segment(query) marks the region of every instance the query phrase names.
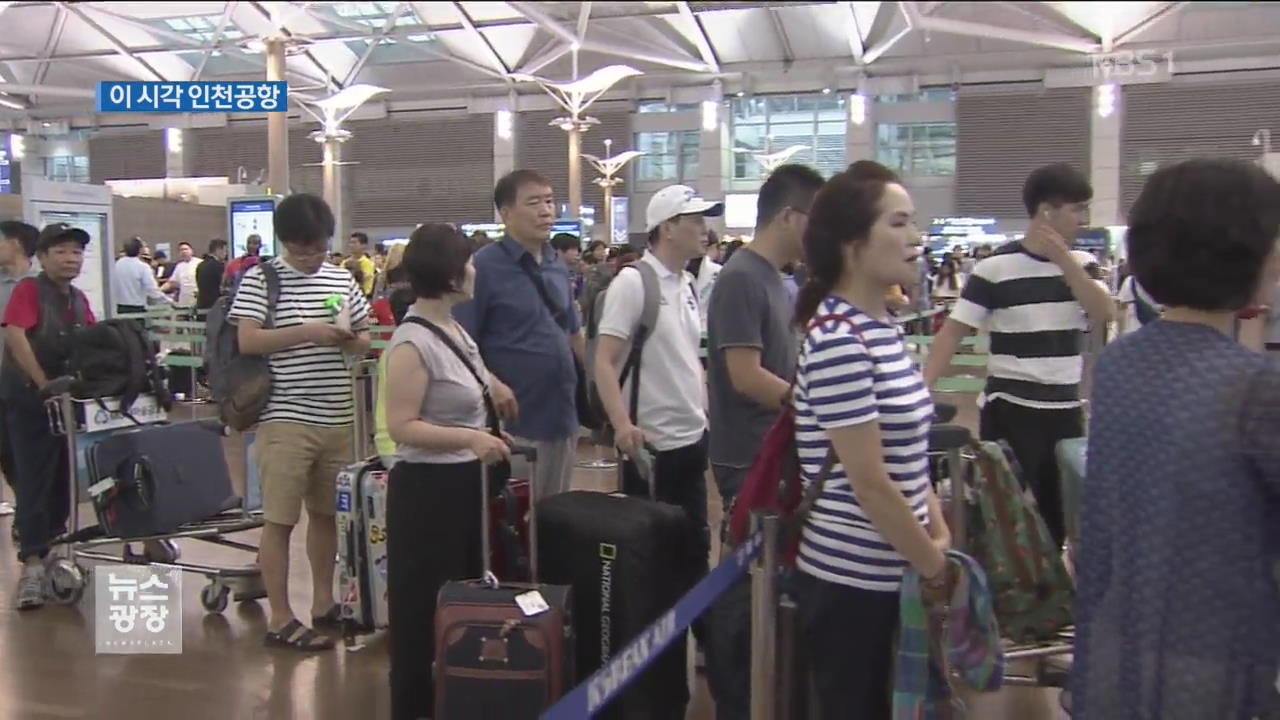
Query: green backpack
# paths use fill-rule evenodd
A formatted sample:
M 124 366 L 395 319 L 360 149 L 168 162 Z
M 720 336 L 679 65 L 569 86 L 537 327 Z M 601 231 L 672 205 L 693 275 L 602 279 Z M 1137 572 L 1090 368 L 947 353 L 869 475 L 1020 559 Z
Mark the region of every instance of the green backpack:
M 1030 493 L 1023 490 L 1006 446 L 1000 443 L 975 441 L 969 446 L 976 458 L 976 470 L 967 493 L 969 550 L 986 572 L 994 600 L 995 610 L 1002 636 L 1019 644 L 1047 640 L 1072 622 L 1073 582 Z

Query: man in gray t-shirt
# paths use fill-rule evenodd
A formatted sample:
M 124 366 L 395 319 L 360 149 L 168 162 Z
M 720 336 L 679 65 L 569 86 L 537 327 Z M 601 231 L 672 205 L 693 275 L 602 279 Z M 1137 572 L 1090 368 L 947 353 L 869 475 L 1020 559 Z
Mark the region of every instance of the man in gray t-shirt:
M 774 171 L 760 189 L 755 240 L 731 257 L 721 271 L 708 309 L 708 366 L 710 409 L 710 460 L 725 509 L 738 492 L 761 441 L 788 399 L 799 344 L 792 320 L 793 303 L 782 278 L 781 268 L 800 259 L 808 209 L 824 181 L 816 171 L 802 165 L 786 165 Z

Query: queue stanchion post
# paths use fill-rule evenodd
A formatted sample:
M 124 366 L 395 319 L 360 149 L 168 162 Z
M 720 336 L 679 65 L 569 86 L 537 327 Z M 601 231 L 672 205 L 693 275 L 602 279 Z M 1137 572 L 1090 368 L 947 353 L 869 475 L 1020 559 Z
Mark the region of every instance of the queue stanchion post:
M 750 687 L 751 709 L 750 720 L 774 720 L 776 708 L 776 689 L 777 589 L 779 522 L 777 514 L 758 514 L 752 518 L 755 528 L 763 532 L 763 544 L 760 555 L 752 567 L 751 660 Z
M 950 502 L 948 524 L 952 540 L 951 547 L 962 552 L 967 552 L 967 502 L 966 497 L 968 468 L 963 465 L 964 460 L 961 447 L 948 448 L 947 459 L 950 478 Z

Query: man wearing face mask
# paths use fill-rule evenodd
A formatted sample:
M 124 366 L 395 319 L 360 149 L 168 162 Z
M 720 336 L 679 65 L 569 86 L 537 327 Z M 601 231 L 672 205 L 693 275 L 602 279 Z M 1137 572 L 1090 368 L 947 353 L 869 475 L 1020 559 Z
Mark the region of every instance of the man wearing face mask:
M 977 328 L 989 328 L 991 348 L 987 384 L 978 401 L 981 408 L 980 433 L 983 440 L 1005 440 L 1011 445 L 1053 538 L 1061 545 L 1065 534 L 1055 447 L 1059 440 L 1084 435 L 1079 386 L 1082 378 L 1084 331 L 1109 321 L 1115 305 L 1104 285 L 1091 277 L 1087 267 L 1097 261 L 1087 252 L 1071 250 L 1079 229 L 1086 225 L 1092 189 L 1086 177 L 1067 164 L 1053 164 L 1034 170 L 1024 184 L 1023 200 L 1031 220 L 1025 239 L 1002 247 L 990 257 L 977 263 L 956 305 L 934 341 L 925 369 L 925 381 L 930 388 L 945 372 L 961 339 Z

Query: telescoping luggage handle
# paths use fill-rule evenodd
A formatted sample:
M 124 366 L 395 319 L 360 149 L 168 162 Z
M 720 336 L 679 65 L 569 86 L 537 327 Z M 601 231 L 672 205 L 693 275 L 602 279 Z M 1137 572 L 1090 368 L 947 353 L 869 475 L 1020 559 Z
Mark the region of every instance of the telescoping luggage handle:
M 533 447 L 516 446 L 512 448 L 512 454 L 524 457 L 528 463 L 530 503 L 529 520 L 529 558 L 531 580 L 535 585 L 538 581 L 537 523 L 535 478 L 536 474 L 537 452 Z M 500 581 L 492 571 L 490 554 L 491 550 L 490 534 L 491 530 L 490 509 L 489 466 L 481 462 L 481 522 L 483 567 L 482 582 L 492 588 L 498 588 Z

